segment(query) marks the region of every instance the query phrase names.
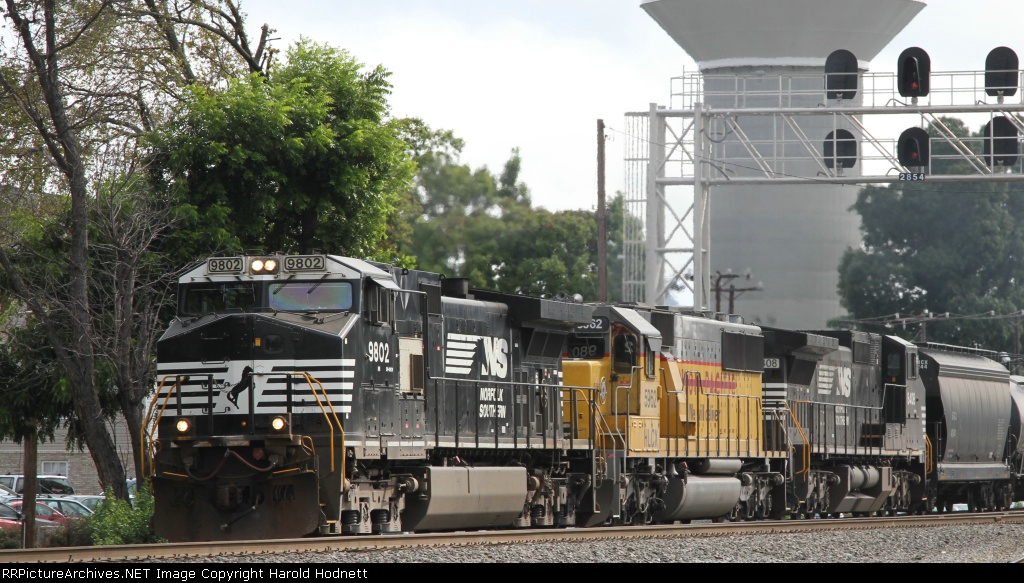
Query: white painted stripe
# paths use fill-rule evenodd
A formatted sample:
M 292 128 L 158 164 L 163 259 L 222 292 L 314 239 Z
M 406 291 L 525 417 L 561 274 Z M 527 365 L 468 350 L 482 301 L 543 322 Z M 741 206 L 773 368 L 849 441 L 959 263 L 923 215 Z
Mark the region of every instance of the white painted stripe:
M 426 447 L 426 441 L 391 441 L 386 443 L 386 447 L 398 446 L 399 447 Z
M 454 351 L 454 350 L 471 352 L 476 350 L 477 345 L 474 343 L 460 342 L 454 341 L 450 341 L 446 344 L 446 348 L 450 351 Z
M 322 413 L 319 407 L 307 407 L 309 406 L 299 407 L 293 405 L 292 409 L 293 413 Z M 258 413 L 262 414 L 273 413 L 283 413 L 287 411 L 285 406 L 274 408 L 274 407 L 258 409 Z M 346 405 L 340 406 L 337 405 L 333 407 L 335 413 L 351 413 L 351 407 Z
M 468 367 L 457 367 L 445 366 L 445 374 L 469 374 L 472 368 Z
M 263 397 L 257 404 L 258 405 L 264 403 L 281 403 L 283 404 L 287 402 L 286 396 Z M 344 394 L 342 395 L 335 395 L 331 396 L 331 402 L 350 402 L 354 399 L 352 394 Z M 293 396 L 292 401 L 293 404 L 308 403 L 315 403 L 316 401 L 304 395 L 299 397 Z M 319 395 L 321 398 L 321 402 L 323 402 L 323 396 Z
M 448 364 L 458 366 L 471 366 L 474 360 L 470 359 L 462 358 L 457 358 L 450 356 L 444 361 Z

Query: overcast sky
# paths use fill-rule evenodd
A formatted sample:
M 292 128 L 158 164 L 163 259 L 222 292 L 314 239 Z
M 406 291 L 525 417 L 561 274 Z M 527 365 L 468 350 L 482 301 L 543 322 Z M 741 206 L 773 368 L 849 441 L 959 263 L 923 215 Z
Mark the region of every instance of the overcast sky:
M 596 122 L 602 118 L 608 127 L 607 192 L 623 189 L 624 113 L 647 110 L 649 103 L 670 104 L 670 78 L 697 71 L 697 66 L 640 7 L 641 0 L 382 0 L 242 0 L 252 31 L 265 23 L 276 29 L 277 45 L 282 48 L 302 36 L 348 50 L 359 61 L 369 66 L 382 65 L 392 73 L 392 114 L 399 117 L 419 117 L 435 129 L 449 129 L 466 141 L 462 162 L 474 167 L 486 166 L 497 174 L 513 149 L 519 147 L 523 163 L 522 179 L 529 188 L 535 205 L 555 210 L 596 208 Z M 991 49 L 1005 44 L 1024 57 L 1024 3 L 1017 0 L 928 0 L 924 9 L 869 65 L 872 72 L 895 72 L 898 53 L 910 46 L 921 46 L 931 55 L 933 71 L 983 70 L 985 57 Z

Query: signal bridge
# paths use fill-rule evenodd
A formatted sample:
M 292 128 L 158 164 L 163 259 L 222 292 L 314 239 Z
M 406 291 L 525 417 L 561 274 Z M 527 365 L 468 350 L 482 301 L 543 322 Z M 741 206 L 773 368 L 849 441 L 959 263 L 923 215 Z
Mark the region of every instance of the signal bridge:
M 708 310 L 712 270 L 710 266 L 710 198 L 713 187 L 822 184 L 860 186 L 898 182 L 974 183 L 1024 181 L 1024 164 L 1019 154 L 1024 128 L 1024 95 L 1016 53 L 1003 46 L 990 52 L 984 71 L 931 72 L 927 53 L 916 47 L 903 51 L 896 74 L 858 71 L 856 58 L 847 51 L 835 51 L 826 62 L 825 75 L 763 74 L 707 75 L 696 73 L 673 79 L 672 107 L 651 104 L 647 112 L 626 113 L 627 134 L 633 138 L 626 146 L 626 208 L 629 215 L 644 221 L 626 221 L 623 293 L 626 300 L 665 305 L 669 292 L 685 288 L 692 292 L 694 308 Z M 960 118 L 971 133 L 983 128 L 983 137 L 959 137 L 943 118 Z

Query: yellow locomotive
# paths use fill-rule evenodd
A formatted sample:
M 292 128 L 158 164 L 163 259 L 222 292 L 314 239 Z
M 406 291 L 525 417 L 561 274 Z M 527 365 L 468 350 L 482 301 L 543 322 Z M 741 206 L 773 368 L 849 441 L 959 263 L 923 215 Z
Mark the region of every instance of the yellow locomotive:
M 724 317 L 716 318 L 669 308 L 599 305 L 590 323 L 577 328 L 568 340 L 563 367 L 565 385 L 563 422 L 581 438 L 592 438 L 609 463 L 606 472 L 615 485 L 605 489 L 603 518 L 642 523 L 711 518 L 763 518 L 779 514 L 786 508 L 784 487 L 788 457 L 785 446 L 785 412 L 763 407 L 764 340 L 759 328 Z

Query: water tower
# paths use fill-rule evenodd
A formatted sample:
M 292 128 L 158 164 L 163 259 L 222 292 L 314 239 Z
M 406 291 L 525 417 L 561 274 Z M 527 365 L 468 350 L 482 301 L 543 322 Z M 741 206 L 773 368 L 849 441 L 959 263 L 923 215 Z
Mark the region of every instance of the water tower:
M 835 50 L 844 49 L 855 55 L 862 75 L 867 65 L 926 5 L 919 0 L 648 0 L 640 5 L 697 63 L 702 76 L 704 106 L 714 108 L 812 107 L 820 104 L 824 88 L 825 61 Z M 808 180 L 806 184 L 715 186 L 710 195 L 710 273 L 751 270 L 753 279 L 763 283 L 763 290 L 743 295 L 736 303 L 736 312 L 755 323 L 797 328 L 823 328 L 829 319 L 842 314 L 837 291 L 838 264 L 845 249 L 860 245 L 859 217 L 848 209 L 857 197 L 858 187 Z M 744 126 L 750 143 L 770 143 L 790 128 L 780 127 L 777 120 L 767 118 Z M 833 128 L 833 117 L 805 121 L 800 129 L 819 144 Z M 794 160 L 786 165 L 788 175 L 814 177 L 816 169 L 809 161 Z M 727 161 L 734 152 L 738 159 L 746 156 L 727 136 L 715 151 Z M 740 177 L 758 172 L 749 164 L 732 165 L 729 171 Z M 846 170 L 846 176 L 861 175 L 860 163 Z M 849 104 L 858 105 L 862 96 L 859 92 Z M 785 147 L 770 155 L 786 157 Z

